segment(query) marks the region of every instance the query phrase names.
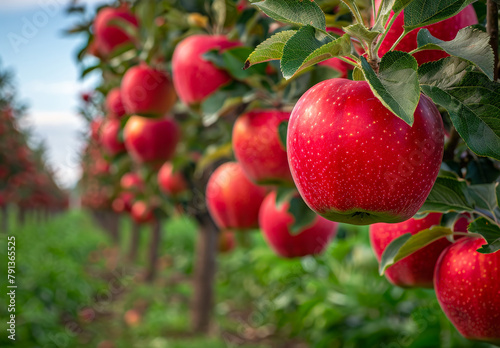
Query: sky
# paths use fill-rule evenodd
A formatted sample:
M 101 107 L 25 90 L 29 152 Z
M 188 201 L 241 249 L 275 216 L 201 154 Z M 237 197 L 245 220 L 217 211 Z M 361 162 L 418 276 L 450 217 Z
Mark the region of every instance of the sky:
M 44 140 L 48 147 L 48 162 L 57 172 L 56 178 L 61 187 L 70 188 L 77 182 L 80 174 L 77 155 L 82 147 L 77 133 L 85 129 L 85 122 L 77 115 L 77 107 L 81 93 L 92 89 L 99 77 L 91 74 L 83 81 L 79 79 L 79 71 L 74 57 L 79 48 L 84 44 L 83 36 L 65 36 L 61 33 L 77 20 L 77 16 L 68 16 L 63 12 L 70 0 L 0 0 L 0 65 L 2 69 L 8 68 L 13 71 L 15 77 L 14 81 L 21 101 L 26 102 L 28 106 L 27 125 L 32 129 L 36 141 Z M 81 2 L 93 9 L 107 1 L 86 0 Z

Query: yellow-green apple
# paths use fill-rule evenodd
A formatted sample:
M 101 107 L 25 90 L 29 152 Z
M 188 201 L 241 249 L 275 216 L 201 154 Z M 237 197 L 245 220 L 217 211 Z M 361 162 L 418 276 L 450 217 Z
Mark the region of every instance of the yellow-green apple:
M 274 110 L 254 110 L 240 116 L 236 121 L 233 128 L 232 141 L 234 152 L 237 159 L 247 176 L 252 180 L 258 184 L 284 184 L 293 186 L 293 180 L 291 176 L 286 153 L 284 146 L 279 138 L 278 128 L 281 123 L 289 119 L 291 113 Z
M 125 145 L 118 137 L 121 128 L 119 119 L 109 119 L 101 126 L 100 133 L 100 142 L 104 149 L 109 155 L 113 156 L 125 151 Z
M 175 121 L 171 118 L 167 117 L 156 119 L 142 117 L 134 115 L 127 122 L 124 129 L 124 139 L 127 150 L 135 161 L 142 163 L 147 162 L 155 163 L 168 161 L 174 154 L 180 135 L 179 127 Z
M 291 200 L 302 200 L 298 195 L 293 197 L 287 201 L 276 203 L 276 192 L 274 191 L 267 195 L 260 208 L 259 217 L 259 224 L 266 241 L 275 252 L 279 255 L 286 258 L 302 257 L 308 255 L 314 255 L 322 253 L 335 235 L 337 231 L 337 223 L 326 219 L 318 215 L 314 219 L 309 225 L 305 226 L 295 234 L 291 231 L 295 218 L 289 211 Z
M 175 197 L 187 190 L 188 185 L 183 175 L 180 171 L 173 171 L 173 166 L 171 162 L 165 162 L 162 166 L 158 172 L 157 178 L 159 187 L 161 191 L 170 196 Z
M 441 238 L 396 263 L 388 268 L 385 272 L 387 279 L 393 284 L 402 287 L 416 287 L 433 288 L 433 278 L 435 265 L 442 251 L 451 244 L 446 238 Z M 404 222 L 393 224 L 381 223 L 370 225 L 370 239 L 372 248 L 379 262 L 384 251 L 389 244 L 395 239 L 406 233 L 416 234 L 424 230 L 440 224 L 442 216 L 442 213 L 431 213 L 421 219 L 416 219 L 412 218 Z M 454 231 L 459 232 L 467 232 L 467 226 L 468 222 L 467 218 L 463 217 L 454 224 Z
M 449 246 L 441 255 L 436 265 L 434 277 L 434 287 L 438 301 L 445 314 L 462 335 L 468 339 L 484 341 L 500 345 L 500 252 L 488 254 L 482 254 L 476 251 L 487 242 L 481 237 L 464 237 Z
M 426 199 L 436 179 L 442 160 L 444 140 L 443 122 L 437 108 L 430 99 L 422 94 L 414 115 L 414 123 L 411 127 L 387 109 L 374 95 L 366 81 L 354 81 L 339 78 L 322 81 L 310 89 L 296 103 L 289 121 L 287 139 L 287 153 L 292 176 L 301 196 L 311 209 L 329 220 L 361 225 L 383 222 L 395 223 L 404 221 L 414 216 Z
M 166 72 L 150 67 L 145 64 L 140 65 L 130 68 L 123 77 L 121 84 L 121 95 L 125 109 L 128 114 L 132 114 L 148 116 L 162 116 L 168 112 L 175 103 L 177 98 L 170 78 Z
M 236 162 L 227 162 L 218 167 L 212 174 L 208 182 L 206 190 L 206 200 L 208 209 L 210 214 L 219 228 L 224 229 L 249 229 L 258 227 L 258 215 L 260 206 L 265 196 L 266 192 L 265 188 L 256 185 L 249 180 L 244 173 L 240 164 Z
M 120 118 L 126 114 L 122 100 L 120 88 L 112 88 L 108 93 L 106 97 L 106 107 L 111 117 Z
M 213 49 L 217 49 L 223 51 L 233 47 L 242 45 L 237 41 L 230 41 L 226 36 L 220 35 L 207 35 L 200 34 L 190 36 L 178 44 L 175 49 L 172 60 L 173 79 L 174 85 L 178 95 L 182 102 L 188 105 L 200 103 L 208 96 L 214 92 L 220 87 L 230 82 L 231 78 L 227 72 L 217 67 L 211 62 L 203 58 L 204 54 Z
M 473 5 L 467 5 L 461 12 L 454 16 L 443 21 L 430 25 L 421 27 L 427 29 L 435 37 L 445 41 L 449 41 L 454 39 L 458 31 L 462 28 L 479 23 Z M 404 10 L 395 20 L 379 49 L 379 56 L 383 56 L 393 45 L 403 32 L 404 20 Z M 412 31 L 405 36 L 398 44 L 394 50 L 409 52 L 417 48 L 417 36 L 418 32 L 421 28 Z M 435 61 L 448 56 L 444 51 L 436 50 L 427 50 L 415 53 L 414 56 L 417 60 L 419 65 L 428 62 Z M 375 8 L 379 8 L 382 0 L 375 0 Z M 393 11 L 388 19 L 390 20 L 394 14 Z M 372 18 L 372 25 L 375 23 Z
M 113 51 L 117 47 L 127 43 L 132 42 L 133 38 L 115 22 L 122 20 L 128 22 L 134 27 L 138 27 L 138 21 L 134 14 L 133 15 L 125 4 L 117 8 L 109 7 L 102 8 L 97 14 L 94 21 L 95 44 L 99 51 L 104 54 L 107 55 Z

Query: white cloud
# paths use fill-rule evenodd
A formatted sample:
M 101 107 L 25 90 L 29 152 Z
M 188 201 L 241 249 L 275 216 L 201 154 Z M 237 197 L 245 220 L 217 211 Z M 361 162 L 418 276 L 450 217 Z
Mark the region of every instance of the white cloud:
M 63 95 L 67 95 L 76 96 L 81 89 L 82 85 L 76 81 L 64 81 L 48 82 L 38 81 L 34 80 L 36 81 L 31 81 L 29 85 L 27 86 L 30 91 L 27 92 L 48 94 Z
M 70 132 L 75 129 L 81 129 L 85 126 L 85 121 L 76 113 L 56 111 L 48 111 L 30 110 L 28 116 L 24 120 L 23 126 L 32 126 L 36 128 L 40 127 L 53 126 L 63 126 L 67 128 Z

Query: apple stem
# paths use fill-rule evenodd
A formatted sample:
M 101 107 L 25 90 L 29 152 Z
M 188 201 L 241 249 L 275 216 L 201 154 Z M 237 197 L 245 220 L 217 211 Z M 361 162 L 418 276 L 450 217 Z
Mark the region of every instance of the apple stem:
M 494 54 L 494 81 L 498 80 L 499 73 L 498 68 L 499 59 L 498 54 L 499 35 L 498 28 L 498 5 L 492 0 L 487 0 L 487 23 L 486 25 L 487 31 L 490 36 L 490 44 L 493 50 Z

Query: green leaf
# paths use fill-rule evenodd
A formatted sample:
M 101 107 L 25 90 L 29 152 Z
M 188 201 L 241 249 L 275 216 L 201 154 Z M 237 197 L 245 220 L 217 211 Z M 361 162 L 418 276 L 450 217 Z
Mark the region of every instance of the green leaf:
M 293 235 L 297 235 L 306 227 L 312 224 L 317 216 L 317 214 L 312 211 L 300 197 L 301 196 L 291 197 L 290 204 L 288 211 L 294 216 L 294 221 L 290 229 L 290 233 Z
M 402 10 L 415 0 L 397 0 L 395 1 L 394 2 L 394 6 L 393 4 L 392 10 L 396 13 L 397 13 Z M 385 23 L 384 24 L 385 26 Z
M 287 134 L 288 122 L 289 121 L 285 120 L 281 122 L 278 127 L 278 133 L 280 142 L 286 152 L 287 137 Z
M 277 33 L 258 45 L 255 49 L 249 56 L 245 62 L 244 69 L 248 69 L 252 65 L 272 60 L 278 60 L 282 58 L 283 52 L 284 47 L 286 43 L 297 31 L 295 30 L 290 30 Z
M 333 40 L 328 36 L 320 33 L 316 36 L 316 30 L 310 26 L 304 26 L 293 35 L 287 42 L 283 50 L 283 55 L 281 61 L 281 69 L 285 80 L 290 78 L 300 71 L 319 62 L 335 57 L 349 55 L 351 51 L 350 37 L 346 34 L 337 39 Z
M 414 113 L 420 98 L 420 94 L 417 74 L 418 64 L 415 58 L 407 53 L 398 51 L 393 51 L 383 55 L 379 68 L 379 74 L 377 75 L 365 58 L 361 56 L 362 67 L 365 78 L 369 83 L 371 89 L 377 98 L 392 112 L 412 127 L 414 120 Z
M 389 18 L 391 12 L 396 2 L 395 0 L 382 0 L 380 5 L 378 9 L 376 9 L 377 13 L 376 20 L 374 25 L 372 28 L 373 31 L 383 32 L 385 29 L 385 25 L 387 22 Z
M 494 56 L 493 51 L 489 42 L 490 38 L 488 34 L 480 30 L 471 27 L 467 27 L 458 31 L 455 39 L 448 41 L 443 41 L 432 36 L 428 29 L 421 29 L 418 33 L 417 37 L 418 51 L 429 49 L 434 50 L 443 50 L 450 55 L 462 58 L 471 62 L 478 66 L 492 81 L 494 77 Z
M 279 209 L 284 203 L 290 201 L 293 196 L 298 194 L 297 189 L 294 187 L 280 186 L 276 189 L 276 205 Z
M 483 246 L 479 249 L 477 251 L 484 254 L 494 253 L 500 250 L 500 227 L 482 216 L 471 223 L 468 228 L 469 232 L 481 234 L 484 237 L 488 244 Z
M 352 78 L 354 81 L 364 81 L 365 79 L 364 75 L 362 71 L 362 70 L 357 67 L 356 67 L 353 69 Z
M 272 18 L 278 21 L 302 26 L 309 25 L 323 31 L 326 31 L 326 21 L 325 16 L 322 10 L 314 1 L 308 0 L 266 0 L 261 2 L 253 3 L 267 15 Z
M 379 267 L 379 272 L 382 276 L 386 269 L 395 263 L 424 247 L 439 239 L 453 234 L 453 231 L 449 228 L 441 226 L 432 226 L 431 228 L 423 230 L 413 235 L 409 233 L 403 235 L 395 239 L 387 246 L 382 255 Z
M 94 70 L 100 68 L 101 66 L 101 64 L 99 62 L 98 64 L 90 66 L 86 68 L 81 72 L 80 77 L 81 78 L 83 78 L 88 74 Z
M 230 25 L 234 23 L 237 17 L 237 11 L 236 6 L 234 1 L 228 0 L 214 0 L 212 4 L 212 11 L 214 15 L 215 23 L 220 32 L 225 26 Z
M 500 208 L 500 184 L 498 183 L 496 183 L 495 192 L 496 192 L 497 206 L 499 206 Z
M 250 47 L 239 46 L 221 52 L 217 50 L 211 50 L 204 54 L 203 53 L 203 58 L 212 62 L 218 67 L 225 70 L 234 78 L 238 80 L 243 80 L 250 77 L 256 73 L 261 74 L 265 74 L 266 65 L 264 65 L 253 67 L 247 70 L 242 69 L 245 60 L 252 51 Z
M 404 27 L 407 32 L 413 29 L 439 22 L 451 17 L 457 14 L 467 6 L 477 0 L 414 0 L 406 6 L 404 13 Z
M 372 43 L 379 35 L 382 31 L 376 31 L 367 29 L 363 24 L 356 24 L 345 27 L 342 28 L 347 35 L 353 36 L 361 40 L 367 44 L 365 45 L 368 45 Z
M 215 92 L 202 102 L 201 106 L 201 110 L 203 114 L 203 123 L 205 126 L 209 126 L 217 121 L 219 117 L 223 116 L 233 110 L 241 104 L 245 95 L 248 91 L 248 87 L 240 83 L 233 82 Z
M 450 176 L 445 176 L 439 175 L 429 195 L 421 208 L 420 208 L 419 213 L 430 212 L 440 212 L 445 213 L 452 212 L 462 212 L 471 211 L 473 207 L 471 199 L 468 195 L 468 190 L 466 181 Z
M 418 70 L 421 90 L 437 104 L 441 105 L 448 111 L 454 126 L 469 148 L 478 155 L 491 157 L 500 161 L 500 84 L 490 81 L 487 76 L 479 72 L 471 71 L 474 67 L 469 63 L 455 57 L 448 57 L 438 61 L 424 64 Z

